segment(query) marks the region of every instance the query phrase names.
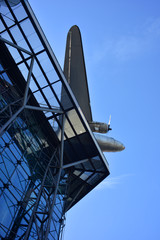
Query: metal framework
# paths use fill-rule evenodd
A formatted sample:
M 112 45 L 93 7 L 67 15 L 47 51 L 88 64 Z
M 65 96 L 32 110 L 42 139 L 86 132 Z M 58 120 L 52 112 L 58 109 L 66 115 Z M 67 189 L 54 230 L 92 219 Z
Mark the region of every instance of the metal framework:
M 29 97 L 28 95 L 30 84 L 32 72 L 34 61 L 34 56 L 32 56 L 28 74 L 26 84 L 24 95 L 22 106 L 18 109 L 18 111 L 13 114 L 5 124 L 1 127 L 0 132 L 0 136 L 2 135 L 5 130 L 16 118 L 25 108 L 28 109 L 40 111 L 44 111 L 49 112 L 62 114 L 64 112 L 62 111 L 57 109 L 52 107 L 53 108 L 41 107 L 27 105 L 28 97 Z M 21 51 L 25 51 L 25 50 L 14 44 L 0 37 L 0 40 L 15 48 L 20 50 Z M 9 107 L 11 107 L 11 105 L 6 106 Z
M 63 229 L 65 218 L 65 213 L 90 191 L 109 174 L 108 164 L 95 139 L 83 115 L 80 110 L 75 98 L 69 87 L 62 71 L 40 27 L 28 2 L 29 1 L 21 0 L 19 4 L 13 7 L 10 6 L 9 1 L 5 0 L 6 6 L 0 8 L 0 173 L 0 210 L 1 214 L 0 225 L 0 239 L 59 239 Z

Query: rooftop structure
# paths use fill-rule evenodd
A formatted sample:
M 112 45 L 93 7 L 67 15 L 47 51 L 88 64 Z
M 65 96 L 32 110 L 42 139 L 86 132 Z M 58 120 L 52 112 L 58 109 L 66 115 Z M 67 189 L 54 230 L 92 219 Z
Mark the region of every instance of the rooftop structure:
M 108 164 L 86 120 L 55 56 L 32 10 L 27 0 L 16 1 L 0 0 L 0 17 L 0 172 L 0 210 L 1 214 L 0 221 L 0 239 L 59 239 L 63 226 L 65 213 L 87 194 L 105 178 L 109 175 Z

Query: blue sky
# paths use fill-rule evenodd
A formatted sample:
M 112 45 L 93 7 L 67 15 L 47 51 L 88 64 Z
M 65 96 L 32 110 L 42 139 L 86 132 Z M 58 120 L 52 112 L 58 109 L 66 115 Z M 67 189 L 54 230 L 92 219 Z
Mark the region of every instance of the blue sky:
M 110 166 L 110 176 L 106 179 L 96 188 L 67 213 L 67 218 L 64 236 L 64 240 L 83 240 L 90 239 L 95 240 L 99 239 L 118 240 L 148 240 L 152 239 L 156 240 L 160 240 L 160 230 L 159 226 L 160 216 L 160 143 L 159 139 L 160 135 L 160 82 L 159 78 L 160 74 L 160 2 L 155 0 L 144 0 L 138 1 L 124 0 L 74 1 L 72 0 L 64 1 L 38 0 L 40 1 L 29 0 L 31 5 L 49 41 L 58 60 L 63 68 L 64 55 L 67 32 L 72 25 L 78 25 L 81 31 L 83 43 L 90 95 L 93 117 L 95 121 L 103 121 L 108 122 L 109 115 L 112 114 L 111 125 L 113 130 L 108 134 L 121 141 L 126 145 L 125 151 L 118 153 L 111 153 L 105 154 Z

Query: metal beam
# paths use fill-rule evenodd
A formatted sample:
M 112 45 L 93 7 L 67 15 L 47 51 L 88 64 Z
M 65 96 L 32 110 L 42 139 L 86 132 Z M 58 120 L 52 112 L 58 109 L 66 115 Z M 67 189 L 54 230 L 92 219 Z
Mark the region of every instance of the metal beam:
M 83 189 L 85 185 L 82 185 L 82 186 L 72 200 L 67 208 L 66 210 L 65 208 L 65 212 L 69 211 L 68 210 L 76 199 L 79 195 Z
M 33 68 L 34 61 L 34 57 L 32 57 L 30 66 L 28 75 L 27 80 L 26 86 L 25 90 L 24 97 L 23 105 L 26 105 L 27 101 L 27 99 L 29 88 L 30 83 L 31 79 L 31 76 Z
M 23 217 L 24 217 L 27 205 L 28 205 L 29 200 L 32 193 L 31 189 L 33 188 L 34 184 L 34 183 L 35 182 L 31 181 L 25 194 L 23 200 L 22 204 L 19 210 L 18 211 L 12 227 L 9 234 L 7 238 L 10 239 L 15 239 L 19 228 Z
M 0 40 L 9 45 L 21 51 L 27 53 L 25 54 L 34 55 L 32 53 L 21 47 L 16 44 L 13 43 L 4 38 L 3 39 L 0 35 Z
M 35 223 L 35 216 L 39 203 L 42 193 L 44 186 L 45 181 L 47 176 L 48 171 L 50 167 L 50 165 L 55 156 L 56 152 L 56 150 L 55 150 L 48 164 L 43 178 L 40 189 L 39 190 L 38 195 L 36 201 L 36 202 L 32 211 L 32 215 L 31 215 L 27 229 L 25 235 L 24 240 L 27 240 L 30 234 L 31 229 L 33 224 L 34 221 Z
M 64 165 L 63 164 L 63 169 L 67 168 L 78 165 L 79 164 L 83 163 L 88 161 L 90 159 L 86 159 L 82 160 L 72 163 Z
M 63 111 L 60 110 L 56 108 L 51 108 L 43 107 L 39 107 L 27 105 L 25 105 L 25 108 L 28 109 L 40 111 L 44 111 L 56 113 L 63 114 Z
M 24 106 L 20 107 L 20 109 L 14 114 L 12 116 L 1 128 L 0 131 L 0 138 L 2 135 L 4 130 L 10 125 L 12 121 L 14 121 L 19 114 L 24 110 Z
M 58 175 L 58 178 L 56 184 L 54 193 L 53 198 L 52 205 L 51 203 L 51 208 L 49 213 L 49 217 L 46 229 L 45 238 L 43 239 L 48 239 L 48 235 L 50 230 L 51 217 L 52 217 L 53 210 L 55 203 L 56 198 L 58 190 L 59 182 L 60 182 L 61 174 L 63 167 L 63 162 L 64 146 L 64 128 L 65 116 L 63 113 L 62 118 L 62 122 L 61 137 L 60 155 L 60 167 Z

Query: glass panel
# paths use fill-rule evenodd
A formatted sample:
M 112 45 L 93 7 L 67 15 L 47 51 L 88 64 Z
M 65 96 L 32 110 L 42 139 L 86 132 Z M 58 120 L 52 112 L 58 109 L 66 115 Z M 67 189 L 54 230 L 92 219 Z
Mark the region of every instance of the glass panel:
M 3 15 L 2 15 L 4 19 L 4 20 L 8 27 L 13 26 L 11 25 L 15 24 L 14 18 L 12 16 L 10 12 L 7 7 L 5 7 L 1 6 L 0 13 L 1 11 Z
M 91 185 L 95 185 L 97 181 L 98 181 L 102 178 L 103 174 L 99 173 L 95 173 L 94 175 L 87 180 L 87 184 L 88 183 Z
M 59 108 L 59 104 L 56 99 L 50 87 L 48 87 L 44 89 L 43 90 L 44 93 L 47 98 L 47 99 L 49 102 L 51 106 L 51 107 L 55 108 L 54 107 L 58 108 L 57 107 Z
M 104 165 L 100 159 L 98 155 L 97 157 L 92 158 L 91 162 L 92 162 L 93 165 L 97 171 L 105 171 L 104 166 Z
M 79 118 L 76 111 L 74 109 L 70 111 L 69 111 L 67 115 L 68 116 L 70 121 L 72 122 L 70 123 L 74 126 L 75 132 L 76 130 L 77 135 L 81 134 L 85 132 L 85 130 L 82 124 L 82 123 Z M 67 127 L 69 132 L 70 130 L 70 126 L 66 126 L 66 129 Z
M 55 70 L 53 69 L 52 69 L 46 73 L 47 76 L 51 83 L 53 83 L 58 80 L 59 80 L 59 78 Z M 61 84 L 59 81 L 59 86 Z M 56 84 L 57 84 L 57 83 L 56 82 Z M 60 88 L 61 90 L 61 87 Z
M 81 171 L 75 170 L 74 170 L 73 174 L 77 176 L 79 176 L 81 173 Z
M 94 171 L 95 170 L 93 166 L 91 165 L 90 161 L 86 161 L 88 162 L 84 162 L 83 165 L 86 171 L 87 170 Z
M 42 74 L 38 76 L 37 79 L 36 79 L 41 88 L 47 85 L 46 78 L 45 80 L 44 74 L 43 76 Z
M 1 79 L 5 80 L 6 81 L 10 84 L 12 84 L 6 72 L 5 72 L 1 74 L 0 75 Z M 0 69 L 1 70 L 3 70 L 3 68 Z M 0 66 L 1 68 L 1 64 Z M 2 93 L 2 92 L 1 91 L 1 93 Z
M 19 26 L 15 26 L 11 28 L 10 31 L 16 42 L 18 46 L 19 46 L 25 49 L 26 50 L 30 51 L 30 49 L 25 40 L 19 28 L 17 27 Z
M 18 21 L 19 21 L 27 17 L 27 15 L 24 9 L 21 4 L 18 5 L 13 8 L 13 11 Z
M 20 70 L 25 80 L 27 80 L 28 72 L 29 72 L 28 69 L 24 63 L 23 63 L 19 65 L 18 66 L 18 67 Z
M 0 34 L 5 28 L 1 20 L 0 21 Z
M 8 33 L 7 32 L 3 32 L 1 35 L 1 37 L 11 42 L 12 42 L 12 41 Z M 8 46 L 8 45 L 7 44 L 7 46 Z
M 85 181 L 91 174 L 92 174 L 94 173 L 85 171 L 80 177 L 81 179 Z
M 69 99 L 69 97 L 65 89 L 65 86 L 64 88 L 62 83 L 61 101 L 61 103 L 63 107 L 65 110 L 69 109 L 73 107 L 73 105 L 71 101 L 71 99 Z
M 46 107 L 46 103 L 41 93 L 42 92 L 35 92 L 34 95 L 40 106 L 45 107 Z
M 53 66 L 51 62 L 48 57 L 47 53 L 45 52 L 42 53 L 38 55 L 38 59 L 40 62 L 43 69 L 45 73 L 50 73 L 48 72 L 53 71 Z M 55 80 L 59 79 L 58 78 L 58 77 L 55 71 L 54 70 L 54 75 L 51 77 L 55 76 Z
M 8 48 L 12 56 L 13 56 L 16 63 L 21 61 L 22 59 L 17 49 L 8 45 Z
M 38 88 L 35 82 L 31 76 L 30 86 L 29 86 L 32 91 L 33 92 L 38 90 Z
M 41 69 L 40 69 L 38 64 L 37 61 L 34 61 L 33 69 L 33 73 L 35 77 L 36 78 L 40 77 L 42 74 Z M 46 83 L 45 82 L 45 84 L 46 84 Z
M 19 26 L 15 26 L 10 29 L 11 34 L 15 37 L 14 38 L 18 45 L 20 45 L 19 42 L 23 40 L 23 36 L 18 27 Z
M 34 52 L 38 52 L 39 51 L 43 49 L 41 48 L 43 48 L 40 40 L 35 32 L 35 31 L 29 19 L 26 20 L 20 23 L 21 26 L 29 42 L 29 43 L 34 51 Z

